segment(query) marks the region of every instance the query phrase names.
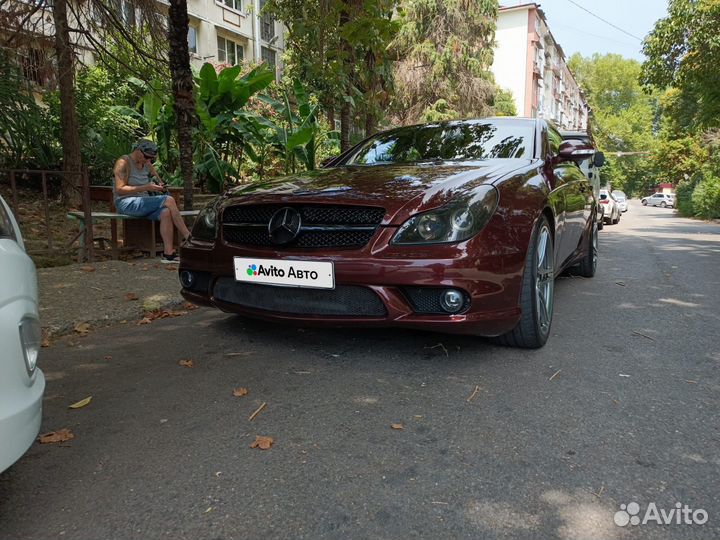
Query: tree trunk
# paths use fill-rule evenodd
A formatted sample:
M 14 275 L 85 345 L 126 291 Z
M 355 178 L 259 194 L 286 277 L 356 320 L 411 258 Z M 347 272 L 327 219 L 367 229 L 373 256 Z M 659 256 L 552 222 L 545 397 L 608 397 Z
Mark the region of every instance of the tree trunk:
M 376 120 L 374 114 L 371 112 L 367 112 L 365 122 L 365 136 L 368 137 L 372 135 L 376 132 Z
M 326 102 L 325 108 L 327 120 L 329 124 L 330 130 L 335 130 L 335 103 L 333 99 L 328 99 Z
M 67 5 L 66 0 L 54 0 L 53 5 L 53 15 L 56 32 L 55 39 L 55 49 L 57 60 L 57 72 L 60 101 L 60 108 L 61 144 L 63 152 L 63 170 L 67 172 L 79 172 L 82 166 L 80 148 L 80 140 L 74 90 L 74 72 L 75 66 L 74 51 L 70 40 L 67 13 Z M 66 175 L 63 185 L 63 197 L 67 204 L 77 206 L 81 198 L 79 193 L 73 186 L 79 186 L 82 182 L 81 175 Z
M 183 180 L 183 186 L 184 210 L 192 210 L 193 180 L 193 152 L 192 129 L 195 119 L 195 108 L 193 96 L 193 79 L 191 70 L 187 38 L 189 27 L 189 22 L 186 0 L 170 0 L 168 37 L 169 43 L 169 65 L 171 74 L 180 160 L 180 167 Z
M 349 102 L 345 101 L 341 109 L 341 120 L 340 147 L 341 153 L 350 148 L 350 139 L 351 107 Z

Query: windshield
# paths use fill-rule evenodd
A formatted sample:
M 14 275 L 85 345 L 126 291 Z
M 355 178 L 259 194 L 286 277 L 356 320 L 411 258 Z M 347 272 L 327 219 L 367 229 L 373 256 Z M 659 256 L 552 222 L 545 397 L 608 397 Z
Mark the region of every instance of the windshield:
M 470 123 L 435 124 L 402 128 L 381 134 L 368 141 L 351 156 L 346 163 L 366 165 L 444 160 L 477 160 L 495 158 L 531 158 L 533 138 L 533 124 L 522 125 L 515 123 L 511 125 L 489 122 L 474 122 Z

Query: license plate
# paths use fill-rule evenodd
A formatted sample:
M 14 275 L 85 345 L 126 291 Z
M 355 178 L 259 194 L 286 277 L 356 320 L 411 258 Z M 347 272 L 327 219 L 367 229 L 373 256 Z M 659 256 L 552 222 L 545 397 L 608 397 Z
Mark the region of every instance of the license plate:
M 236 280 L 242 282 L 291 287 L 333 289 L 335 285 L 334 278 L 334 267 L 332 262 L 267 259 L 236 257 L 234 259 Z

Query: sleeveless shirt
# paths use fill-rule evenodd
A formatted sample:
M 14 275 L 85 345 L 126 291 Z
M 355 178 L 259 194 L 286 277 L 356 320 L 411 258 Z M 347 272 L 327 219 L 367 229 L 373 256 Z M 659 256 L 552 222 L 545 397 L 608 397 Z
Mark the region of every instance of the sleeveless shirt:
M 142 169 L 138 169 L 132 159 L 129 155 L 125 155 L 120 158 L 126 160 L 129 166 L 129 171 L 127 185 L 134 186 L 143 186 L 150 183 L 149 170 L 146 163 L 144 164 Z M 117 194 L 115 186 L 113 182 L 113 194 L 116 199 L 131 197 L 146 197 L 150 194 L 146 191 L 128 194 Z

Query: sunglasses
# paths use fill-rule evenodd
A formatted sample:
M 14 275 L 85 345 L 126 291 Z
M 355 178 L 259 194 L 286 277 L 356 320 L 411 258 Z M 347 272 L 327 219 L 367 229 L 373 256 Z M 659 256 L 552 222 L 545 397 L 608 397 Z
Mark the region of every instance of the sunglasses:
M 148 160 L 152 163 L 154 163 L 156 159 L 156 156 L 152 156 L 148 155 L 143 152 L 142 154 L 144 158 Z

